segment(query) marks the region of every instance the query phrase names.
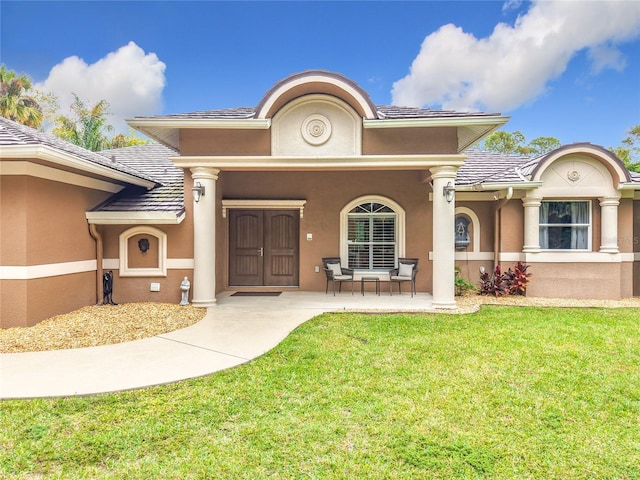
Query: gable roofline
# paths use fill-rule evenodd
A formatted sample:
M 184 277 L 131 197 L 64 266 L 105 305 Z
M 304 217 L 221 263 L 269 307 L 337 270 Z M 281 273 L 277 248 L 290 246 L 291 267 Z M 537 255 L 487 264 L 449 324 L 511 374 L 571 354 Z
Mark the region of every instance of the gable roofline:
M 414 107 L 382 105 L 375 105 L 367 93 L 355 82 L 340 74 L 323 70 L 309 70 L 291 75 L 276 83 L 263 97 L 256 107 L 243 107 L 193 112 L 189 113 L 135 117 L 126 121 L 130 126 L 163 144 L 180 150 L 180 129 L 271 129 L 271 118 L 290 102 L 302 97 L 315 94 L 321 94 L 336 97 L 347 103 L 362 119 L 364 129 L 383 128 L 432 128 L 443 127 L 456 129 L 458 138 L 457 153 L 462 152 L 484 137 L 508 122 L 510 118 L 499 113 L 463 112 Z
M 256 119 L 262 119 L 271 118 L 285 104 L 298 97 L 312 93 L 330 93 L 324 89 L 336 88 L 341 93 L 336 95 L 351 105 L 363 118 L 370 119 L 378 118 L 377 108 L 368 95 L 357 83 L 341 74 L 324 70 L 308 70 L 293 74 L 276 83 L 263 97 L 256 108 Z M 321 90 L 318 85 L 325 85 Z
M 31 159 L 37 159 L 46 161 L 64 167 L 107 178 L 116 182 L 139 186 L 149 189 L 153 188 L 157 183 L 142 175 L 134 175 L 117 170 L 101 164 L 96 164 L 64 151 L 45 145 L 0 145 L 0 158 Z
M 540 157 L 537 163 L 532 170 L 530 176 L 531 180 L 539 180 L 542 174 L 551 163 L 561 157 L 575 153 L 587 155 L 600 160 L 604 160 L 608 165 L 618 176 L 618 180 L 620 184 L 628 183 L 632 182 L 632 177 L 622 161 L 614 154 L 603 147 L 585 142 L 581 142 L 562 146 Z
M 152 179 L 143 173 L 120 163 L 112 161 L 108 158 L 95 152 L 90 151 L 54 136 L 2 117 L 0 117 L 0 158 L 40 159 L 67 168 L 105 177 L 123 183 L 152 188 L 155 184 Z

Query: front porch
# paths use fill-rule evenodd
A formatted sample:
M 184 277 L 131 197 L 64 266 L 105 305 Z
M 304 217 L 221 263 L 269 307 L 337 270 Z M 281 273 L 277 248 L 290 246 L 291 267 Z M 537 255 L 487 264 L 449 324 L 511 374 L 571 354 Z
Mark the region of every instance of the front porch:
M 360 291 L 360 281 L 354 285 L 354 292 L 352 296 L 350 289 L 345 284 L 341 293 L 336 292 L 334 297 L 331 290 L 326 294 L 322 292 L 274 289 L 270 291 L 283 291 L 279 296 L 232 296 L 237 291 L 247 291 L 239 289 L 220 293 L 216 296 L 217 308 L 276 309 L 281 310 L 284 316 L 288 310 L 315 310 L 317 314 L 328 312 L 348 311 L 357 312 L 387 312 L 436 311 L 432 303 L 433 297 L 430 293 L 418 292 L 412 298 L 409 290 L 399 294 L 396 286 L 392 296 L 386 288 L 388 283 L 382 283 L 380 295 L 376 294 L 372 289 L 373 285 L 368 284 L 363 296 Z

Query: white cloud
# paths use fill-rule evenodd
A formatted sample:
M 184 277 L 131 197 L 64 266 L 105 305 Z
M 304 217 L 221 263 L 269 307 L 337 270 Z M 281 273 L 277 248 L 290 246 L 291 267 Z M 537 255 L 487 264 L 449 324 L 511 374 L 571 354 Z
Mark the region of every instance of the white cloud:
M 88 105 L 93 105 L 102 99 L 109 102 L 109 123 L 113 125 L 117 131 L 124 131 L 128 129 L 123 119 L 138 115 L 158 113 L 162 106 L 162 92 L 165 85 L 165 64 L 159 60 L 155 53 L 146 53 L 132 41 L 128 44 L 109 54 L 92 64 L 88 64 L 82 59 L 76 56 L 68 57 L 52 68 L 46 80 L 35 85 L 36 89 L 54 93 L 59 99 L 61 113 L 68 114 L 69 107 L 73 101 L 73 94 L 77 95 Z
M 498 23 L 489 37 L 479 39 L 451 24 L 445 25 L 425 38 L 418 56 L 414 59 L 408 75 L 393 84 L 392 95 L 394 104 L 420 106 L 427 105 L 459 110 L 507 111 L 532 100 L 544 92 L 549 81 L 559 77 L 565 70 L 572 56 L 586 48 L 593 74 L 608 68 L 622 70 L 626 64 L 623 55 L 614 46 L 640 34 L 640 4 L 635 1 L 599 1 L 587 2 L 551 0 L 534 2 L 527 12 L 519 16 L 514 26 Z

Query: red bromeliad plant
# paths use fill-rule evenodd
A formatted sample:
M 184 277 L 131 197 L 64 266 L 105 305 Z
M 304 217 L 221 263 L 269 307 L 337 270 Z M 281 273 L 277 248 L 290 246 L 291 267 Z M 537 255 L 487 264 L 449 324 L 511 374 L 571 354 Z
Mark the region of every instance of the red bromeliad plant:
M 510 268 L 508 273 L 509 277 L 509 290 L 511 294 L 516 295 L 525 295 L 526 289 L 529 282 L 529 277 L 533 274 L 526 272 L 530 265 L 520 261 L 518 261 L 514 266 L 513 272 Z
M 514 269 L 509 268 L 507 272 L 503 273 L 499 264 L 497 265 L 493 274 L 486 272 L 482 273 L 480 277 L 480 294 L 485 295 L 489 295 L 500 296 L 509 294 L 516 295 L 525 295 L 527 285 L 529 282 L 529 278 L 532 274 L 527 272 L 529 265 L 519 261 L 514 265 Z

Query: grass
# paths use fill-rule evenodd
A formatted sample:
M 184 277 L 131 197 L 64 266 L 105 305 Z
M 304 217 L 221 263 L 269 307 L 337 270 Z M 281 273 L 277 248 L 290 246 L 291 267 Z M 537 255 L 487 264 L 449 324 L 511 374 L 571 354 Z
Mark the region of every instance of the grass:
M 301 326 L 270 353 L 246 365 L 203 378 L 148 389 L 91 397 L 0 402 L 0 478 L 12 478 L 315 479 L 373 478 L 378 479 L 455 478 L 640 479 L 640 310 L 486 307 L 474 315 L 400 315 L 325 314 Z

